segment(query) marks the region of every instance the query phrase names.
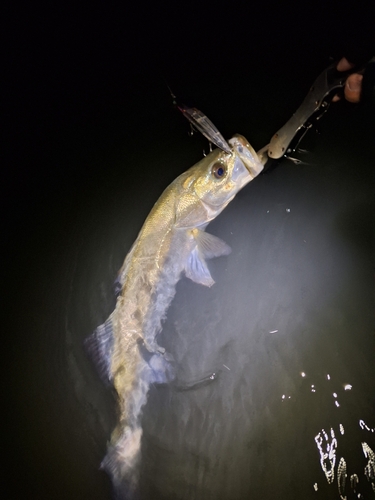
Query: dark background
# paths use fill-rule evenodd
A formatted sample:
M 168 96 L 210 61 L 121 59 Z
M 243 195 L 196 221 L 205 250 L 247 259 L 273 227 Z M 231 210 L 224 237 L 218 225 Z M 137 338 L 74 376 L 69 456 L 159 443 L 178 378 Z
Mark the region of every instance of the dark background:
M 98 469 L 116 418 L 113 397 L 101 384 L 82 348 L 83 339 L 108 316 L 114 304 L 112 281 L 150 209 L 167 184 L 201 158 L 205 140 L 187 136 L 188 126 L 173 108 L 166 82 L 183 101 L 205 112 L 226 138 L 239 131 L 259 150 L 298 107 L 317 75 L 334 59 L 353 51 L 367 50 L 374 30 L 373 12 L 357 2 L 349 13 L 339 4 L 283 2 L 195 4 L 64 4 L 4 6 L 2 17 L 2 130 L 3 296 L 4 438 L 4 498 L 73 499 L 111 497 L 110 480 Z M 362 471 L 367 462 L 360 447 L 363 441 L 375 450 L 374 434 L 359 427 L 359 418 L 374 429 L 374 181 L 375 125 L 374 102 L 370 100 L 358 107 L 342 102 L 332 106 L 320 124 L 319 135 L 311 132 L 301 146 L 309 152 L 299 156 L 305 163 L 297 166 L 286 160 L 248 185 L 208 230 L 231 244 L 232 255 L 209 263 L 217 285 L 208 290 L 182 278 L 160 339 L 178 362 L 178 380 L 185 382 L 217 370 L 220 378 L 210 386 L 181 394 L 172 387 L 153 387 L 144 413 L 140 496 L 146 499 L 338 498 L 337 482 L 328 486 L 321 468 L 314 438 L 321 429 L 334 429 L 338 442 L 337 462 L 344 455 L 350 475 L 357 472 L 364 499 L 374 494 Z M 334 406 L 332 393 L 336 392 L 340 407 Z M 345 382 L 353 385 L 352 391 L 343 391 Z

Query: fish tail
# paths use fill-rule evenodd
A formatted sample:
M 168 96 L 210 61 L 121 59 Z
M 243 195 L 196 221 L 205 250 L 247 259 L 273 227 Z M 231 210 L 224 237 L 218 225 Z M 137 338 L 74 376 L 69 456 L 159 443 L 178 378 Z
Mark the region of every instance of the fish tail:
M 146 404 L 150 383 L 165 383 L 173 377 L 173 363 L 168 355 L 150 353 L 149 359 L 140 358 L 136 371 L 135 382 L 131 390 L 126 396 L 120 399 L 120 411 L 122 415 L 122 420 L 113 432 L 106 456 L 102 462 L 101 467 L 110 475 L 117 500 L 134 500 L 137 496 L 139 476 L 139 465 L 141 454 L 141 447 L 142 429 L 141 424 L 142 408 Z
M 109 445 L 107 454 L 101 464 L 101 469 L 103 469 L 110 475 L 114 489 L 116 500 L 134 500 L 137 496 L 137 489 L 139 477 L 139 466 L 141 445 L 142 429 L 139 424 L 137 427 L 133 428 L 127 425 L 115 443 Z

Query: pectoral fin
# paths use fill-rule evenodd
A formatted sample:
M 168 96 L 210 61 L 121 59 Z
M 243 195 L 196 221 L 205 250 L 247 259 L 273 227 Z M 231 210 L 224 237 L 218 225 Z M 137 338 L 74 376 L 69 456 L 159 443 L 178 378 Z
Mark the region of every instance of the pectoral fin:
M 206 286 L 210 287 L 215 283 L 207 267 L 207 265 L 202 254 L 199 251 L 198 247 L 195 247 L 189 256 L 186 264 L 185 271 L 186 276 L 195 282 Z
M 185 269 L 186 276 L 195 282 L 209 287 L 213 285 L 214 281 L 210 273 L 205 260 L 211 258 L 229 254 L 231 250 L 229 246 L 223 241 L 217 237 L 204 232 L 203 230 L 193 229 L 193 235 L 197 244 L 189 255 Z
M 202 253 L 204 257 L 208 259 L 225 255 L 229 255 L 231 249 L 224 241 L 217 237 L 205 232 L 201 230 L 196 229 L 192 231 L 197 242 L 198 249 Z

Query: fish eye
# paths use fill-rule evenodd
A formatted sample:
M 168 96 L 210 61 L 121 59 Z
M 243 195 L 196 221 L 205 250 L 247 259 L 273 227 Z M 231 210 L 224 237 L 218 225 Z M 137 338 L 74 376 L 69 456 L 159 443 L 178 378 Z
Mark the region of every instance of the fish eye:
M 211 172 L 214 176 L 215 177 L 218 179 L 223 178 L 226 173 L 226 169 L 224 165 L 220 163 L 215 163 L 212 167 Z

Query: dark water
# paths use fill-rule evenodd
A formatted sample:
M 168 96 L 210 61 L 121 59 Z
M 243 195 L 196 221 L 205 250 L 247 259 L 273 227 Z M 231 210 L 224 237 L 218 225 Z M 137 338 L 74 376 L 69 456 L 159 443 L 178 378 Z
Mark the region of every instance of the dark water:
M 11 17 L 15 27 L 9 37 L 9 85 L 5 93 L 6 153 L 2 200 L 4 207 L 4 301 L 6 317 L 2 360 L 6 395 L 3 456 L 6 460 L 4 498 L 73 499 L 111 499 L 111 482 L 99 468 L 116 416 L 113 395 L 101 383 L 82 348 L 83 341 L 114 307 L 113 280 L 152 205 L 169 182 L 201 158 L 205 140 L 188 137 L 185 121 L 173 110 L 161 74 L 183 99 L 203 110 L 227 138 L 239 131 L 259 150 L 296 109 L 316 76 L 341 49 L 337 30 L 316 30 L 295 13 L 278 10 L 242 11 L 231 6 L 225 12 L 232 15 L 229 25 L 219 13 L 183 9 L 168 23 L 162 12 L 90 11 L 33 12 Z M 208 263 L 216 284 L 209 290 L 182 278 L 159 341 L 177 360 L 178 382 L 187 383 L 216 371 L 218 379 L 195 390 L 181 392 L 170 386 L 152 387 L 144 410 L 140 494 L 141 499 L 208 499 L 339 498 L 336 469 L 341 456 L 347 461 L 347 498 L 375 496 L 363 470 L 368 462 L 360 445 L 364 441 L 375 452 L 375 426 L 374 207 L 375 107 L 371 101 L 359 108 L 342 102 L 332 107 L 320 125 L 320 135 L 311 132 L 302 145 L 309 153 L 298 155 L 305 163 L 298 165 L 285 161 L 247 186 L 207 230 L 232 246 L 232 254 Z M 324 450 L 332 441 L 331 428 L 337 441 L 334 482 L 329 485 L 323 472 L 316 437 L 320 431 Z M 352 473 L 360 478 L 356 494 L 349 488 Z M 253 20 L 248 26 L 243 11 Z

